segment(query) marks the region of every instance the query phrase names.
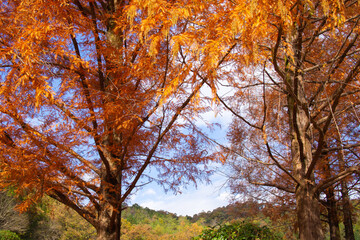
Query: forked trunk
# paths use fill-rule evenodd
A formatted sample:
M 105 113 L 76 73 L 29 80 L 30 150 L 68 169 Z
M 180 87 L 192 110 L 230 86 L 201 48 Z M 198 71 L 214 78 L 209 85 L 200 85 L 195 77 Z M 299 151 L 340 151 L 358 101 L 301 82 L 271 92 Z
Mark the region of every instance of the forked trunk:
M 316 195 L 314 186 L 308 183 L 303 186 L 299 186 L 296 192 L 297 208 L 297 216 L 299 228 L 300 240 L 319 240 L 324 239 L 323 231 L 321 225 L 319 203 L 318 199 Z
M 296 208 L 300 239 L 303 240 L 320 240 L 324 238 L 321 226 L 320 213 L 318 195 L 314 182 L 314 173 L 312 149 L 313 139 L 313 134 L 311 120 L 307 109 L 308 103 L 306 92 L 306 82 L 304 79 L 304 73 L 301 68 L 303 59 L 302 52 L 303 54 L 303 27 L 300 25 L 294 26 L 294 30 L 289 32 L 284 36 L 290 44 L 291 52 L 285 62 L 285 69 L 284 73 L 279 72 L 283 77 L 284 82 L 288 91 L 287 100 L 288 107 L 289 127 L 291 138 L 291 159 L 293 166 L 293 172 L 294 176 L 297 181 L 296 193 L 295 191 L 297 208 Z

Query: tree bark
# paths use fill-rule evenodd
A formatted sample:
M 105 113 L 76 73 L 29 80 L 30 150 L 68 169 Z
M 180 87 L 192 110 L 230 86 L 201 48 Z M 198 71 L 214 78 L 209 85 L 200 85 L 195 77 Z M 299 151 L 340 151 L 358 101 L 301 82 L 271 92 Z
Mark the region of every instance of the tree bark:
M 344 179 L 343 181 L 342 179 L 341 184 L 342 204 L 342 209 L 344 221 L 345 239 L 348 240 L 355 240 L 354 232 L 353 230 L 352 215 L 350 199 L 349 198 L 347 185 Z
M 97 231 L 97 240 L 119 240 L 120 238 L 120 233 L 119 235 L 118 230 L 121 226 L 121 224 L 122 223 L 118 222 L 118 218 L 119 214 L 121 220 L 121 211 L 119 211 L 109 210 L 113 208 L 108 204 L 107 204 L 103 206 L 103 211 L 100 212 L 98 218 L 98 226 L 96 227 Z
M 321 225 L 319 202 L 315 190 L 315 186 L 309 183 L 308 183 L 303 186 L 299 186 L 296 191 L 297 209 L 297 214 L 299 230 L 300 240 L 316 240 L 323 239 L 323 231 Z
M 340 235 L 339 224 L 338 212 L 337 209 L 335 196 L 334 192 L 334 188 L 335 187 L 331 186 L 325 192 L 327 200 L 326 205 L 328 213 L 328 220 L 330 235 L 330 240 L 339 240 L 341 239 Z
M 289 114 L 289 121 L 292 139 L 291 142 L 291 154 L 294 170 L 295 177 L 299 182 L 295 192 L 297 208 L 296 207 L 300 240 L 319 240 L 324 238 L 323 231 L 321 225 L 320 212 L 318 194 L 314 179 L 313 173 L 312 172 L 308 178 L 306 173 L 312 161 L 311 131 L 308 117 L 305 111 L 296 102 L 293 97 L 289 96 L 288 98 Z M 305 96 L 302 81 L 302 76 L 298 75 L 290 81 L 297 96 L 297 101 L 305 102 Z
M 354 232 L 353 229 L 352 216 L 351 205 L 349 196 L 348 191 L 348 187 L 346 181 L 346 179 L 342 179 L 344 180 L 341 180 L 341 187 L 342 203 L 343 223 L 344 223 L 345 237 L 346 240 L 355 240 Z M 340 171 L 344 171 L 346 169 L 346 165 L 344 155 L 344 151 L 341 149 L 338 154 L 339 158 L 339 163 Z M 338 141 L 338 143 L 341 148 L 341 139 L 339 136 Z
M 288 112 L 289 126 L 291 137 L 291 155 L 295 179 L 297 180 L 297 185 L 295 193 L 297 207 L 296 209 L 300 240 L 319 240 L 324 238 L 321 223 L 320 215 L 319 196 L 314 179 L 314 173 L 312 169 L 309 169 L 313 161 L 312 148 L 312 126 L 307 108 L 308 104 L 305 91 L 304 75 L 301 70 L 302 58 L 303 30 L 303 23 L 301 22 L 294 29 L 294 31 L 284 36 L 291 44 L 293 56 L 289 56 L 285 62 L 285 70 L 283 75 L 283 79 L 288 95 L 287 99 L 288 105 Z
M 115 240 L 116 238 L 116 234 L 117 233 L 108 231 L 107 227 L 105 225 L 98 228 L 97 232 L 97 236 L 96 239 L 99 240 Z

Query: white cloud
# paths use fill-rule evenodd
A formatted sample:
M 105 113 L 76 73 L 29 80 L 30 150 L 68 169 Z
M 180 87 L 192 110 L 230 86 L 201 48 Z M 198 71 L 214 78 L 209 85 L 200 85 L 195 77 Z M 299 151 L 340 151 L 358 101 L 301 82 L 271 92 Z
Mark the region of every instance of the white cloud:
M 144 195 L 156 195 L 156 193 L 154 189 L 151 188 L 147 189 L 144 193 Z
M 223 201 L 230 201 L 231 197 L 231 194 L 227 192 L 222 192 L 217 198 L 218 200 Z

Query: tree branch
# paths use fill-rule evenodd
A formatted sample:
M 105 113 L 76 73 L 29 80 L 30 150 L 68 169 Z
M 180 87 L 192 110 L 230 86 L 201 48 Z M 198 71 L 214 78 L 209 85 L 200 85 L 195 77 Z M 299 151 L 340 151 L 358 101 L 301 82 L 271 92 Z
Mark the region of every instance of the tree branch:
M 323 181 L 317 185 L 316 190 L 319 194 L 320 193 L 330 186 L 339 181 L 354 173 L 359 174 L 360 174 L 360 167 L 358 166 L 353 166 L 341 172 L 335 176 L 334 176 Z
M 341 95 L 344 91 L 348 83 L 358 74 L 358 70 L 360 66 L 360 58 L 355 65 L 353 69 L 352 69 L 344 80 L 342 85 L 338 88 L 332 96 L 332 99 L 333 103 L 331 106 L 331 111 L 334 113 L 338 105 Z M 320 158 L 322 150 L 325 134 L 327 131 L 330 125 L 332 117 L 332 116 L 331 112 L 329 114 L 323 128 L 322 128 L 320 134 L 321 132 L 318 142 L 318 146 L 313 158 L 313 159 L 307 171 L 306 176 L 309 178 L 317 162 Z

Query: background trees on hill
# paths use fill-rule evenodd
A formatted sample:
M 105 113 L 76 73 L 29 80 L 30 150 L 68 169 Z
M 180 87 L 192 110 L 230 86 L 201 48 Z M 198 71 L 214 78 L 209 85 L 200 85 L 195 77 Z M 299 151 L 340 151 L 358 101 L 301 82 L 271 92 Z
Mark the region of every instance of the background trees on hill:
M 142 207 L 136 204 L 125 209 L 122 215 L 122 239 L 166 239 L 192 239 L 193 237 L 200 236 L 210 238 L 216 234 L 224 234 L 232 231 L 244 234 L 254 234 L 253 230 L 261 232 L 265 230 L 287 239 L 295 239 L 297 235 L 294 229 L 294 213 L 292 209 L 273 201 L 273 202 L 262 203 L 251 201 L 239 202 L 235 203 L 209 211 L 186 217 L 163 211 L 157 211 Z M 23 232 L 17 235 L 13 232 L 0 230 L 0 239 L 4 239 L 4 234 L 11 234 L 17 236 L 24 240 L 77 239 L 96 239 L 96 230 L 72 209 L 50 198 L 46 197 L 37 204 L 33 206 L 25 213 L 21 215 L 29 220 L 29 224 L 25 227 Z M 360 221 L 355 217 L 353 223 L 355 240 L 360 236 Z M 353 217 L 359 214 L 358 201 L 351 201 L 354 206 Z M 326 236 L 330 236 L 330 231 L 326 228 Z M 323 219 L 325 219 L 326 211 L 324 211 Z M 339 230 L 343 230 L 343 225 Z M 346 236 L 342 232 L 341 236 Z
M 0 213 L 7 209 L 15 214 L 16 218 L 12 217 L 7 217 L 6 219 L 2 219 L 0 227 L 0 240 L 14 239 L 9 237 L 15 235 L 15 239 L 30 240 L 85 240 L 96 239 L 96 229 L 72 209 L 48 197 L 44 197 L 40 202 L 33 206 L 26 212 L 21 214 L 15 210 L 15 204 L 10 209 L 8 205 L 0 205 Z M 200 234 L 204 227 L 200 222 L 191 222 L 187 218 L 163 211 L 157 211 L 143 208 L 138 205 L 134 205 L 124 210 L 122 221 L 122 234 L 121 239 L 127 239 L 132 240 L 136 239 L 153 240 L 161 239 L 165 240 L 170 239 L 190 239 Z M 26 224 L 21 224 L 18 219 L 26 219 Z M 9 196 L 9 199 L 14 200 L 14 198 Z

